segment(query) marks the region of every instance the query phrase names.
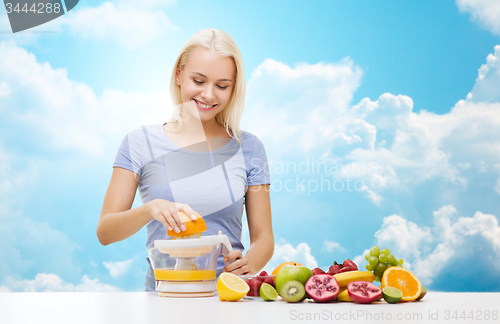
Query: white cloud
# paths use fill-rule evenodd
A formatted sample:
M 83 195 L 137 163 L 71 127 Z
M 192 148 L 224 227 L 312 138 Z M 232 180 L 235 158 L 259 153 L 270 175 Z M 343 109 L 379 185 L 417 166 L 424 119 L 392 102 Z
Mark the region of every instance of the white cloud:
M 478 77 L 472 90 L 467 96 L 466 100 L 473 102 L 500 102 L 500 81 L 500 45 L 496 45 L 494 49 L 495 53 L 487 55 L 487 63 L 481 66 L 478 72 Z
M 7 276 L 22 276 L 36 268 L 37 271 L 50 273 L 55 272 L 70 277 L 79 276 L 80 266 L 73 256 L 74 251 L 79 248 L 66 234 L 56 229 L 46 222 L 41 220 L 35 214 L 30 218 L 24 215 L 22 211 L 29 191 L 40 172 L 41 161 L 36 159 L 28 159 L 12 154 L 0 145 L 0 261 L 0 278 Z
M 431 231 L 427 228 L 421 228 L 416 224 L 405 219 L 397 215 L 393 215 L 384 218 L 381 228 L 374 234 L 378 241 L 378 246 L 385 248 L 389 246 L 397 246 L 397 254 L 394 256 L 403 255 L 419 259 L 421 251 L 418 247 L 431 243 L 432 238 Z M 391 252 L 396 252 L 391 248 L 390 248 Z
M 290 243 L 283 242 L 282 244 L 275 244 L 274 254 L 271 260 L 267 264 L 264 269 L 270 274 L 277 266 L 284 262 L 291 261 L 297 262 L 308 268 L 312 269 L 318 266 L 318 264 L 315 258 L 311 253 L 311 247 L 306 243 L 299 243 L 295 249 Z
M 496 0 L 455 0 L 460 12 L 467 12 L 471 14 L 471 20 L 475 21 L 480 25 L 494 34 L 500 35 L 500 2 Z
M 121 1 L 113 2 L 107 1 L 96 7 L 92 7 L 80 5 L 64 16 L 54 20 L 54 25 L 60 25 L 63 29 L 67 28 L 73 34 L 78 37 L 99 41 L 110 41 L 115 42 L 127 48 L 132 49 L 137 48 L 147 43 L 165 36 L 178 29 L 163 12 L 162 7 L 176 1 L 148 1 L 144 2 L 130 1 Z
M 498 178 L 494 188 L 494 189 L 500 196 L 500 178 Z M 500 174 L 500 163 L 494 165 L 494 169 Z
M 367 270 L 365 268 L 365 267 L 367 263 L 365 257 L 365 255 L 369 253 L 371 251 L 367 249 L 366 250 L 365 249 L 361 255 L 359 255 L 355 256 L 352 260 L 358 267 L 358 270 L 363 271 Z
M 21 44 L 33 43 L 39 35 L 33 32 L 39 30 L 61 33 L 67 31 L 79 39 L 88 39 L 94 42 L 114 42 L 128 49 L 135 49 L 147 44 L 165 37 L 181 28 L 172 23 L 165 13 L 164 9 L 173 5 L 176 0 L 157 0 L 140 2 L 129 0 L 118 0 L 116 1 L 106 1 L 95 7 L 90 6 L 80 1 L 78 5 L 68 13 L 54 20 L 28 30 L 14 34 L 5 34 L 0 36 L 7 39 L 14 39 Z M 0 30 L 6 31 L 11 30 L 8 17 L 5 13 L 0 13 Z
M 433 287 L 438 290 L 451 283 L 434 280 L 446 271 L 452 272 L 457 280 L 465 280 L 469 275 L 466 271 L 473 265 L 481 265 L 480 273 L 484 276 L 496 276 L 500 270 L 500 229 L 496 216 L 477 212 L 471 217 L 455 217 L 457 210 L 451 205 L 447 205 L 434 212 L 434 224 L 430 227 L 425 226 L 421 227 L 413 222 L 409 221 L 398 215 L 394 215 L 384 218 L 382 226 L 375 234 L 378 246 L 382 248 L 389 248 L 394 256 L 405 260 L 405 268 L 409 268 L 417 275 L 424 285 Z
M 170 100 L 167 91 L 152 93 L 127 93 L 107 89 L 98 97 L 88 85 L 70 80 L 65 69 L 54 69 L 47 63 L 39 63 L 33 55 L 11 41 L 0 41 L 0 111 L 2 122 L 13 127 L 1 129 L 4 138 L 18 138 L 16 132 L 22 133 L 24 151 L 31 151 L 30 144 L 34 151 L 61 151 L 83 153 L 89 159 L 102 158 L 111 161 L 116 152 L 117 146 L 128 131 L 137 125 L 165 121 L 169 115 Z M 31 195 L 32 186 L 44 172 L 50 171 L 54 164 L 35 154 L 31 156 L 20 156 L 18 151 L 14 154 L 11 148 L 0 146 L 0 271 L 0 278 L 9 277 L 18 279 L 35 270 L 40 273 L 53 273 L 73 281 L 81 276 L 82 266 L 75 258 L 75 251 L 80 248 L 70 237 L 46 221 L 42 221 L 35 215 L 24 215 L 23 210 L 27 200 L 22 198 Z M 99 282 L 84 278 L 81 284 L 93 285 L 99 290 Z M 84 163 L 80 159 L 74 163 Z
M 345 251 L 346 253 L 346 249 L 339 244 L 338 242 L 325 240 L 323 243 L 323 249 L 328 252 L 332 252 L 336 251 L 344 253 Z
M 333 174 L 334 178 L 349 180 L 362 180 L 362 184 L 357 190 L 378 206 L 385 202 L 390 203 L 385 197 L 395 192 L 411 192 L 415 187 L 436 179 L 462 192 L 481 173 L 491 172 L 493 164 L 500 160 L 500 109 L 499 94 L 500 82 L 499 45 L 494 54 L 488 56 L 487 64 L 481 67 L 478 80 L 467 100 L 461 100 L 448 113 L 440 115 L 422 110 L 416 114 L 413 110 L 413 100 L 408 96 L 385 93 L 376 100 L 364 99 L 354 106 L 349 107 L 353 92 L 357 89 L 362 73 L 349 58 L 335 64 L 298 65 L 294 69 L 269 58 L 255 70 L 248 84 L 248 113 L 244 119 L 244 128 L 250 129 L 265 142 L 271 163 L 307 158 L 334 163 L 341 163 L 348 166 Z M 364 164 L 364 170 L 349 166 Z
M 6 276 L 22 275 L 35 268 L 38 272 L 55 273 L 69 277 L 73 277 L 82 271 L 79 264 L 74 258 L 73 252 L 79 247 L 66 234 L 55 229 L 47 223 L 28 218 L 9 206 L 5 210 L 5 214 L 0 217 L 0 252 L 0 277 Z
M 82 276 L 80 282 L 76 285 L 66 282 L 56 275 L 52 274 L 40 273 L 36 275 L 35 279 L 31 280 L 21 279 L 23 280 L 17 280 L 9 276 L 5 277 L 0 283 L 0 291 L 9 292 L 9 291 L 18 292 L 117 292 L 121 290 L 118 288 L 101 282 L 97 279 L 91 279 L 86 275 Z
M 275 153 L 290 153 L 295 151 L 297 155 L 327 145 L 333 142 L 341 144 L 350 143 L 359 143 L 361 139 L 371 136 L 370 131 L 363 123 L 355 126 L 360 130 L 353 133 L 350 127 L 352 122 L 343 117 L 354 92 L 359 85 L 362 74 L 361 70 L 353 64 L 352 60 L 348 58 L 336 64 L 319 63 L 312 65 L 302 63 L 293 68 L 271 59 L 267 59 L 253 72 L 248 84 L 248 113 L 243 120 L 243 128 L 252 130 L 257 136 L 269 138 L 277 144 L 272 146 Z
M 3 82 L 4 83 L 0 83 L 0 99 L 6 98 L 6 97 L 10 95 L 12 91 L 8 85 L 7 83 Z
M 126 93 L 115 90 L 104 90 L 102 96 L 97 96 L 89 86 L 83 83 L 73 81 L 68 78 L 66 69 L 54 69 L 47 63 L 39 63 L 34 55 L 19 47 L 12 42 L 0 41 L 0 84 L 8 84 L 11 90 L 10 95 L 0 101 L 0 109 L 3 118 L 23 129 L 29 126 L 49 149 L 62 150 L 73 150 L 87 153 L 95 156 L 103 154 L 114 155 L 116 147 L 128 130 L 140 124 L 164 122 L 170 116 L 171 102 L 167 90 L 153 93 Z M 106 145 L 115 145 L 107 148 Z
M 112 262 L 114 261 L 104 261 L 103 264 L 109 271 L 111 277 L 115 278 L 115 279 L 121 276 L 130 270 L 133 260 L 129 259 L 130 260 Z

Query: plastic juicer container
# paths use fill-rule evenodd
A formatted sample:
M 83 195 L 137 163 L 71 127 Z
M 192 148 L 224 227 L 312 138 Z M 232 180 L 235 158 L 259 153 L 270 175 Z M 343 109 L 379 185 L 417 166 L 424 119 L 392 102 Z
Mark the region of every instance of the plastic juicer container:
M 232 247 L 227 236 L 219 233 L 219 235 L 204 236 L 197 238 L 193 238 L 169 240 L 155 240 L 154 247 L 148 250 L 149 256 L 155 276 L 156 284 L 156 290 L 159 296 L 166 297 L 208 297 L 213 296 L 216 288 L 216 268 L 219 255 L 224 255 L 232 251 Z

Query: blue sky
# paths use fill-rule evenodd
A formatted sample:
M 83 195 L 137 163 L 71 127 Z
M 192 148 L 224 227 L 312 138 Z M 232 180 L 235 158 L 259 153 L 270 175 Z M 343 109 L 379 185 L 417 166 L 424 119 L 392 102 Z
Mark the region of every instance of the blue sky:
M 364 268 L 363 252 L 375 244 L 393 250 L 431 291 L 500 291 L 500 247 L 500 141 L 500 6 L 493 1 L 322 1 L 309 4 L 284 1 L 240 3 L 225 1 L 149 1 L 139 4 L 130 0 L 106 2 L 82 1 L 67 15 L 23 33 L 9 34 L 10 27 L 4 9 L 0 9 L 0 235 L 0 291 L 48 290 L 77 291 L 142 290 L 146 269 L 145 230 L 126 240 L 103 248 L 96 239 L 95 230 L 117 147 L 127 132 L 139 124 L 161 122 L 169 116 L 168 80 L 176 54 L 189 36 L 201 29 L 211 27 L 226 30 L 236 41 L 244 58 L 248 92 L 242 127 L 264 141 L 271 167 L 273 224 L 277 247 L 267 270 L 288 259 L 323 268 L 350 257 Z M 317 163 L 329 166 L 317 172 Z M 484 265 L 479 270 L 470 264 Z M 248 231 L 242 235 L 248 243 Z

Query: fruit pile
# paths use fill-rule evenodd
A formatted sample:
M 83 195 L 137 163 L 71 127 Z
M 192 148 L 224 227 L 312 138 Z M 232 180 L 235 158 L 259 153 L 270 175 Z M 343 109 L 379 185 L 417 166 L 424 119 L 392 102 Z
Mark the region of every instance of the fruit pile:
M 403 259 L 396 259 L 390 252 L 390 250 L 386 249 L 380 250 L 379 246 L 375 246 L 371 248 L 369 253 L 365 255 L 365 259 L 369 262 L 366 266 L 367 271 L 372 271 L 375 276 L 375 281 L 380 282 L 385 270 L 393 266 L 397 266 L 402 267 L 403 263 L 404 263 Z
M 291 303 L 300 302 L 308 298 L 320 303 L 325 303 L 335 301 L 343 302 L 370 303 L 383 299 L 389 303 L 405 302 L 423 299 L 427 291 L 415 275 L 407 269 L 402 268 L 402 259 L 397 260 L 391 255 L 389 250 L 381 250 L 376 245 L 367 256 L 368 261 L 378 259 L 374 269 L 368 268 L 373 262 L 367 265 L 368 271 L 359 271 L 357 265 L 348 259 L 341 264 L 335 262 L 326 272 L 319 268 L 310 269 L 296 262 L 286 262 L 278 266 L 273 272 L 273 276 L 268 276 L 264 270 L 257 276 L 251 276 L 246 281 L 239 277 L 228 273 L 220 274 L 217 289 L 221 300 L 235 301 L 240 299 L 248 293 L 248 296 L 258 296 L 267 301 L 275 301 L 279 295 L 284 300 Z M 381 283 L 381 287 L 375 286 L 372 282 L 378 278 Z
M 297 302 L 302 301 L 307 298 L 311 298 L 316 302 L 322 303 L 334 301 L 352 301 L 355 299 L 359 302 L 367 303 L 380 298 L 381 292 L 376 294 L 368 293 L 372 290 L 381 289 L 371 284 L 374 279 L 374 275 L 368 271 L 359 271 L 357 265 L 348 259 L 341 264 L 335 262 L 326 272 L 319 268 L 309 269 L 300 265 L 298 266 L 285 265 L 280 268 L 276 276 L 276 287 L 279 294 L 286 302 Z M 359 283 L 351 285 L 351 290 L 347 287 L 352 283 Z M 352 298 L 351 294 L 359 296 Z M 368 294 L 370 298 L 364 296 Z

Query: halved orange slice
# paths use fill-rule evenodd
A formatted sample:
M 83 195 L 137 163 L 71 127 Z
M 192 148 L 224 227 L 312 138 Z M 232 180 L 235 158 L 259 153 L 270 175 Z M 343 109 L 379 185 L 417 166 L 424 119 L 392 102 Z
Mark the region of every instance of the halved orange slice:
M 418 278 L 410 271 L 401 267 L 394 266 L 385 270 L 381 282 L 381 288 L 388 287 L 393 287 L 397 288 L 402 291 L 403 295 L 400 301 L 412 301 L 417 299 L 420 295 L 422 290 L 422 286 Z
M 195 214 L 197 217 L 196 221 L 194 221 L 186 214 L 182 211 L 179 211 L 180 216 L 182 221 L 186 224 L 186 231 L 182 231 L 178 233 L 172 230 L 167 230 L 167 235 L 171 236 L 174 238 L 183 238 L 186 236 L 190 236 L 196 234 L 200 235 L 207 230 L 206 224 L 203 218 L 199 214 L 195 212 Z

